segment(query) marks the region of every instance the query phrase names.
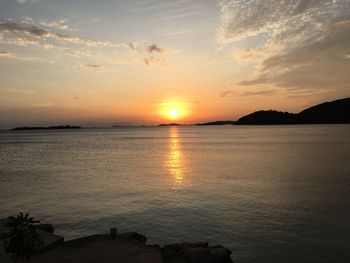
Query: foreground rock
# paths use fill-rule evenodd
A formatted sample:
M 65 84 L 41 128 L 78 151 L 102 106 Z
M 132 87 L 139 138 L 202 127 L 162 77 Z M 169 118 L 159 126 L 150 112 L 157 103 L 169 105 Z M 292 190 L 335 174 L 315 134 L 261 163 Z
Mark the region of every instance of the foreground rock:
M 185 243 L 181 244 L 167 245 L 162 248 L 163 259 L 165 263 L 233 263 L 230 257 L 231 251 L 221 246 L 209 246 L 208 243 Z
M 94 235 L 88 237 L 77 239 L 63 243 L 63 244 L 38 255 L 34 257 L 29 261 L 38 263 L 49 262 L 55 263 L 64 262 L 83 262 L 90 263 L 97 262 L 110 263 L 118 262 L 133 263 L 131 262 L 140 263 L 162 263 L 162 256 L 158 247 L 143 244 L 135 240 L 118 236 L 112 240 L 108 235 Z
M 167 245 L 161 247 L 158 245 L 149 245 L 145 244 L 148 239 L 144 236 L 135 232 L 117 233 L 116 229 L 111 229 L 111 235 L 95 235 L 64 242 L 62 237 L 53 234 L 54 230 L 52 225 L 46 224 L 37 226 L 37 230 L 43 240 L 44 246 L 37 255 L 32 257 L 28 262 L 39 263 L 49 262 L 52 263 L 66 262 L 83 263 L 91 263 L 95 262 L 106 263 L 185 263 L 233 263 L 230 257 L 231 251 L 221 246 L 209 246 L 209 244 L 204 242 L 200 243 L 187 243 Z M 5 252 L 3 248 L 3 242 L 0 240 L 0 263 L 13 263 L 11 259 Z M 8 231 L 5 225 L 7 220 L 0 220 L 0 234 Z

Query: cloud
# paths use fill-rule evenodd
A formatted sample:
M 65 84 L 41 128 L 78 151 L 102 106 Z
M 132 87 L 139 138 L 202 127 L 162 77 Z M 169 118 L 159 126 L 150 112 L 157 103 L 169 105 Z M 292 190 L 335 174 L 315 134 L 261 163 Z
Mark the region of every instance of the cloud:
M 152 57 L 145 58 L 143 59 L 144 63 L 144 64 L 148 66 L 157 64 L 160 65 L 164 66 L 165 64 L 165 60 L 160 58 L 158 58 L 151 56 Z
M 127 64 L 144 64 L 148 66 L 156 64 L 161 65 L 165 65 L 165 59 L 154 56 L 145 57 L 145 53 L 163 53 L 166 49 L 155 44 L 147 46 L 146 50 L 139 50 L 138 47 L 140 44 L 136 42 L 122 43 L 115 43 L 111 41 L 106 41 L 84 38 L 70 33 L 68 34 L 56 31 L 53 29 L 68 30 L 73 30 L 69 27 L 67 19 L 53 20 L 52 21 L 42 20 L 35 21 L 29 17 L 22 17 L 19 21 L 7 20 L 0 20 L 0 44 L 24 47 L 33 46 L 48 50 L 57 50 L 63 52 L 64 54 L 78 58 L 88 57 L 101 61 L 104 65 Z M 102 70 L 100 66 L 92 64 L 85 65 L 77 64 L 77 68 L 88 68 L 95 71 Z M 139 51 L 132 58 L 128 57 L 126 51 Z M 116 55 L 113 51 L 121 51 L 120 56 Z M 11 55 L 9 54 L 3 54 L 3 57 Z M 107 56 L 106 49 L 109 49 Z
M 86 64 L 85 67 L 91 70 L 95 71 L 99 71 L 103 68 L 99 65 L 95 64 Z
M 16 2 L 20 4 L 31 3 L 39 3 L 39 0 L 16 0 Z
M 166 50 L 165 49 L 155 44 L 153 44 L 146 47 L 147 52 L 151 53 L 155 52 L 156 53 L 162 53 Z
M 231 90 L 227 90 L 229 91 L 223 91 L 220 93 L 220 97 L 222 98 L 231 96 L 233 93 L 233 91 Z
M 27 35 L 32 35 L 40 37 L 54 37 L 55 35 L 46 30 L 38 28 L 34 26 L 31 26 L 26 19 L 25 23 L 20 24 L 13 22 L 9 21 L 0 23 L 0 33 L 5 33 L 9 32 L 12 33 L 16 35 L 20 35 L 24 36 Z
M 237 51 L 234 55 L 237 60 L 256 58 L 256 71 L 251 79 L 241 81 L 239 85 L 252 85 L 267 84 L 291 90 L 302 89 L 325 89 L 339 91 L 349 86 L 350 63 L 347 57 L 350 53 L 350 0 L 300 0 L 296 1 L 284 0 L 220 0 L 221 12 L 221 26 L 219 30 L 219 39 L 225 43 L 253 40 L 257 45 L 253 49 Z M 256 53 L 256 49 L 261 51 Z
M 100 48 L 104 47 L 115 48 L 119 48 L 123 45 L 113 43 L 110 41 L 103 41 L 91 39 L 82 38 L 78 36 L 67 34 L 56 33 L 47 29 L 44 29 L 32 24 L 28 18 L 20 23 L 9 21 L 0 21 L 0 35 L 9 34 L 11 35 L 7 37 L 11 44 L 16 44 L 21 46 L 32 45 L 36 45 L 40 46 L 42 45 L 40 41 L 44 41 L 46 42 L 51 41 L 51 43 L 45 45 L 50 48 L 53 48 L 59 44 L 76 44 L 83 45 L 89 47 Z M 3 37 L 2 42 L 6 42 L 6 37 Z
M 293 1 L 287 0 L 221 0 L 220 4 L 221 8 L 221 16 L 222 24 L 219 30 L 221 38 L 225 41 L 238 41 L 264 34 L 274 36 L 286 33 L 293 38 L 298 38 L 302 36 L 313 40 L 315 35 L 322 35 L 323 32 L 316 32 L 315 28 L 324 31 L 324 25 L 334 22 L 335 18 L 346 19 L 346 10 L 342 10 L 344 7 L 349 9 L 349 4 L 348 0 L 297 0 Z
M 58 19 L 54 20 L 49 20 L 45 19 L 35 20 L 30 17 L 21 17 L 17 23 L 20 24 L 29 26 L 42 27 L 51 29 L 64 30 L 74 31 L 74 30 L 69 23 L 69 20 L 65 18 Z M 10 19 L 8 22 L 11 21 Z M 7 21 L 2 21 L 5 22 Z
M 267 54 L 260 48 L 244 48 L 246 49 L 241 49 L 235 52 L 234 52 L 233 56 L 236 61 L 252 60 L 260 58 Z
M 16 54 L 15 53 L 2 50 L 0 50 L 0 58 L 15 58 L 16 56 Z
M 130 50 L 134 51 L 137 50 L 137 45 L 134 43 L 131 42 L 127 44 L 127 46 Z
M 67 19 L 60 19 L 56 20 L 51 20 L 53 21 L 45 20 L 40 20 L 39 23 L 40 25 L 51 28 L 62 30 L 73 30 L 69 25 Z
M 224 91 L 220 93 L 220 98 L 231 97 L 239 97 L 258 96 L 267 96 L 271 95 L 276 94 L 276 90 L 270 89 L 266 89 L 268 90 L 250 91 L 240 91 L 230 90 Z
M 9 94 L 16 95 L 30 95 L 36 93 L 32 90 L 24 89 L 20 89 L 1 85 L 0 88 L 0 94 L 4 94 L 9 95 Z
M 36 104 L 35 103 L 34 108 L 40 109 L 44 109 L 51 108 L 55 106 L 55 104 L 51 102 L 44 102 L 40 103 Z

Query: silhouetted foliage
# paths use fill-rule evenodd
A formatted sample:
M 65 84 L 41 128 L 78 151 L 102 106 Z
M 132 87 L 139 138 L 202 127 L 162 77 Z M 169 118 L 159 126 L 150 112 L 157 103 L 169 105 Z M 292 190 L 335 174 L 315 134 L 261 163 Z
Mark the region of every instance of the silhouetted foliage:
M 4 235 L 4 245 L 6 253 L 10 254 L 14 261 L 16 261 L 19 259 L 25 259 L 29 260 L 35 253 L 40 247 L 42 243 L 41 239 L 36 231 L 35 224 L 40 222 L 31 217 L 27 214 L 20 213 L 15 217 L 9 217 L 9 222 L 5 225 L 10 228 L 8 233 Z

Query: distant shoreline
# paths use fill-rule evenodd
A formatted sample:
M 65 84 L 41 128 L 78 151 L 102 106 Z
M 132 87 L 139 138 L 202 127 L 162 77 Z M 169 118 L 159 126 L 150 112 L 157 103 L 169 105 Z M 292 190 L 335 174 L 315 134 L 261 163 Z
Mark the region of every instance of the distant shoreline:
M 329 102 L 322 103 L 306 109 L 298 113 L 292 113 L 273 110 L 265 110 L 257 111 L 242 117 L 236 121 L 230 120 L 221 120 L 202 123 L 191 124 L 169 123 L 164 123 L 157 125 L 115 125 L 108 127 L 94 127 L 97 128 L 114 128 L 147 127 L 158 127 L 181 126 L 212 126 L 235 125 L 296 125 L 319 124 L 350 124 L 350 97 Z M 9 130 L 12 131 L 37 130 L 53 130 L 76 129 L 84 128 L 80 126 L 60 125 L 61 126 L 37 127 L 17 127 Z
M 83 127 L 79 126 L 61 125 L 57 126 L 53 126 L 43 127 L 18 127 L 10 129 L 12 131 L 30 130 L 54 130 L 71 129 L 80 129 Z
M 124 126 L 113 127 L 109 126 L 105 127 L 90 127 L 68 128 L 59 128 L 45 127 L 41 128 L 33 127 L 27 127 L 23 128 L 21 127 L 9 129 L 0 129 L 0 132 L 33 131 L 54 131 L 75 130 L 80 130 L 99 129 L 103 130 L 104 129 L 119 129 L 136 128 L 134 129 L 143 128 L 158 128 L 163 129 L 161 128 L 176 127 L 191 127 L 224 126 L 292 126 L 315 125 L 349 125 L 350 123 L 302 123 L 280 124 L 213 124 L 209 123 L 209 124 L 204 123 L 202 124 L 184 124 L 170 125 L 172 124 L 156 125 Z

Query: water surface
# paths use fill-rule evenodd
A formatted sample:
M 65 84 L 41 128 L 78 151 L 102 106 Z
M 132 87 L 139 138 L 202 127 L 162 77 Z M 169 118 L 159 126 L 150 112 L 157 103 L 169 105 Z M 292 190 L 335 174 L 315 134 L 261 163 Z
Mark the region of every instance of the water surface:
M 0 216 L 4 217 L 22 211 L 28 211 L 36 217 L 54 224 L 57 232 L 68 239 L 106 231 L 111 227 L 117 227 L 119 231 L 137 231 L 146 235 L 151 243 L 168 243 L 186 241 L 208 241 L 214 244 L 221 244 L 231 249 L 234 262 L 350 262 L 350 125 L 298 125 L 291 126 L 166 127 L 68 130 L 64 131 L 32 131 L 0 132 Z

